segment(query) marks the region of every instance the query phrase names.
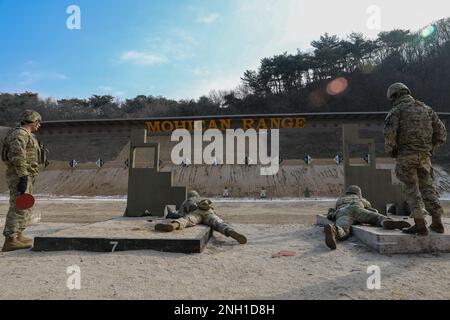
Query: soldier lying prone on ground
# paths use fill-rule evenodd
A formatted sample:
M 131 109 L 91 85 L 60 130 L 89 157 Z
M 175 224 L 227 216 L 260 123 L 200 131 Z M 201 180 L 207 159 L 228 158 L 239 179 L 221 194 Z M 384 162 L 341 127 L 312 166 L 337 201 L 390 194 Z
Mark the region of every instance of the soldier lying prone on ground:
M 157 231 L 168 232 L 172 232 L 175 230 L 181 230 L 201 224 L 209 226 L 214 230 L 234 239 L 241 244 L 247 244 L 247 238 L 243 235 L 237 232 L 229 225 L 222 220 L 215 212 L 210 199 L 201 198 L 195 190 L 188 193 L 188 199 L 183 202 L 179 211 L 177 212 L 172 212 L 166 217 L 169 219 L 174 219 L 169 223 L 161 223 L 156 225 L 155 228 Z
M 339 198 L 334 209 L 330 209 L 328 215 L 328 219 L 336 223 L 325 226 L 326 244 L 330 249 L 335 250 L 337 246 L 337 241 L 341 241 L 345 240 L 349 237 L 351 226 L 355 224 L 362 223 L 371 225 L 377 227 L 382 227 L 389 230 L 393 230 L 397 229 L 401 230 L 412 226 L 407 221 L 396 221 L 379 213 L 376 209 L 373 208 L 368 200 L 362 197 L 362 190 L 357 186 L 349 186 L 345 196 Z

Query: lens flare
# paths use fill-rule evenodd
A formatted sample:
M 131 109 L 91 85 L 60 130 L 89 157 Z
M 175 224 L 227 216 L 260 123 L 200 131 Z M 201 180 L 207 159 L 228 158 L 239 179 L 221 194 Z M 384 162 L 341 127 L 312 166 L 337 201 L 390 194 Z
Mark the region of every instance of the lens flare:
M 327 87 L 327 93 L 330 95 L 334 96 L 339 94 L 345 91 L 348 87 L 348 82 L 345 78 L 341 77 L 339 78 L 337 78 L 330 82 Z
M 426 38 L 427 38 L 435 33 L 437 29 L 435 25 L 431 25 L 427 27 L 421 32 L 421 37 Z

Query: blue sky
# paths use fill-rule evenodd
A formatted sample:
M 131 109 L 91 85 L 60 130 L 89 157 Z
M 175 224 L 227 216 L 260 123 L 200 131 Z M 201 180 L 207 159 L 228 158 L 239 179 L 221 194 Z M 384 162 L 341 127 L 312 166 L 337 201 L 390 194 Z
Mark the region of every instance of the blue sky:
M 380 31 L 399 28 L 416 30 L 435 20 L 450 16 L 450 3 L 440 0 L 417 1 L 359 0 L 336 1 L 328 0 L 305 1 L 301 0 L 117 0 L 0 0 L 0 92 L 13 92 L 34 91 L 45 97 L 87 97 L 93 94 L 110 94 L 122 99 L 133 97 L 139 94 L 163 96 L 176 99 L 195 98 L 210 91 L 231 89 L 238 85 L 245 70 L 257 68 L 261 58 L 284 52 L 295 52 L 297 48 L 308 50 L 310 42 L 326 32 L 343 37 L 353 31 L 361 32 L 372 38 Z M 70 15 L 66 11 L 70 5 L 77 5 L 81 11 L 81 30 L 69 30 L 65 24 Z M 380 28 L 369 28 L 367 22 L 373 13 L 369 8 L 375 4 L 380 10 Z

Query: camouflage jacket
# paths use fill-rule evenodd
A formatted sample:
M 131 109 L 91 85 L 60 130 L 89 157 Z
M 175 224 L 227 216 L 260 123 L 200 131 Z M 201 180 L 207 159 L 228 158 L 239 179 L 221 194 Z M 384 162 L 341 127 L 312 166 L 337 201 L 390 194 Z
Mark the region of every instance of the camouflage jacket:
M 338 214 L 339 210 L 344 208 L 348 206 L 355 206 L 375 212 L 377 212 L 377 210 L 372 208 L 372 206 L 370 202 L 366 199 L 365 198 L 361 198 L 357 195 L 352 194 L 348 194 L 344 196 L 340 198 L 339 198 L 334 209 L 330 209 L 327 216 L 329 220 L 335 221 L 336 219 L 336 215 Z
M 421 102 L 416 100 L 411 95 L 406 95 L 394 102 L 394 106 L 385 121 L 384 135 L 385 137 L 385 151 L 394 158 L 398 155 L 410 155 L 420 153 L 425 153 L 431 156 L 434 150 L 446 142 L 447 134 L 445 126 L 433 110 L 433 109 Z
M 42 163 L 43 155 L 43 148 L 34 135 L 21 127 L 16 127 L 8 132 L 8 133 L 4 139 L 3 144 L 2 158 L 7 164 L 9 174 L 14 174 L 20 177 L 23 176 L 37 176 L 39 172 L 39 167 Z
M 338 199 L 335 209 L 336 211 L 344 207 L 351 205 L 355 205 L 361 208 L 371 208 L 371 204 L 367 199 L 363 198 L 361 198 L 357 195 L 352 194 L 348 194 Z
M 207 214 L 214 213 L 214 209 L 212 203 L 210 199 L 193 197 L 193 198 L 188 199 L 181 204 L 180 209 L 176 212 L 172 212 L 166 217 L 169 219 L 176 219 L 181 218 L 187 215 L 196 211 L 203 214 Z
M 197 210 L 197 205 L 198 199 L 196 198 L 190 198 L 182 203 L 180 208 L 179 213 L 180 214 L 183 216 L 184 216 Z

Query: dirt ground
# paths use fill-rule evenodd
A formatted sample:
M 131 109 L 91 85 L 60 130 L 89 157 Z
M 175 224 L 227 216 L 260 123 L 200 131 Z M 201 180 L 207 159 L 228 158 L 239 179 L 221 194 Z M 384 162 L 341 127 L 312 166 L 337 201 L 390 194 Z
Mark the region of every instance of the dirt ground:
M 216 233 L 202 254 L 186 255 L 152 251 L 126 252 L 103 254 L 79 252 L 39 253 L 24 251 L 0 254 L 0 299 L 192 299 L 196 300 L 263 299 L 287 300 L 298 299 L 450 299 L 450 254 L 397 255 L 387 256 L 376 253 L 355 239 L 351 239 L 339 245 L 338 250 L 332 252 L 324 245 L 323 229 L 314 225 L 316 214 L 324 212 L 333 205 L 333 201 L 305 201 L 269 202 L 250 201 L 246 202 L 218 202 L 216 206 L 219 214 L 248 236 L 248 245 L 239 245 L 232 240 Z M 101 221 L 122 215 L 126 202 L 119 200 L 69 199 L 51 200 L 41 199 L 35 208 L 42 213 L 42 224 L 29 228 L 29 235 L 34 236 L 70 227 L 74 224 Z M 381 290 L 371 290 L 367 289 L 368 267 L 374 265 L 381 268 Z M 68 277 L 67 268 L 74 265 L 79 266 L 81 273 L 81 290 L 70 290 L 67 286 Z M 291 250 L 297 254 L 293 257 L 271 258 L 276 253 L 282 250 Z M 0 212 L 5 214 L 7 207 L 6 200 L 0 200 Z M 444 201 L 445 210 L 450 213 L 450 201 Z
M 269 201 L 249 200 L 245 202 L 238 202 L 232 201 L 226 202 L 220 201 L 214 201 L 216 210 L 223 218 L 231 223 L 284 224 L 315 224 L 315 215 L 319 212 L 327 212 L 329 206 L 333 206 L 333 200 L 307 201 Z M 63 198 L 55 200 L 46 199 L 38 200 L 34 210 L 42 215 L 42 222 L 47 223 L 88 223 L 102 221 L 123 215 L 126 207 L 126 200 L 122 199 L 109 200 L 96 200 L 92 198 L 80 199 Z M 4 216 L 8 209 L 8 203 L 4 200 L 0 200 L 0 217 Z

